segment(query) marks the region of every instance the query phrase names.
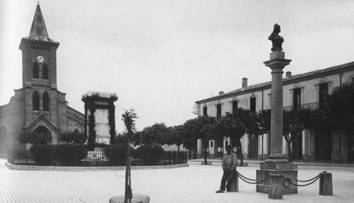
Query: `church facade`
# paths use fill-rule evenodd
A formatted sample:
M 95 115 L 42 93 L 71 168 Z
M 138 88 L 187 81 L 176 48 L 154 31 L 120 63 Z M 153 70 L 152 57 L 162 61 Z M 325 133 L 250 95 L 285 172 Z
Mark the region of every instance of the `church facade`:
M 14 90 L 15 94 L 6 105 L 0 106 L 0 154 L 4 155 L 9 148 L 16 148 L 19 144 L 16 138 L 19 134 L 25 132 L 42 133 L 50 135 L 51 139 L 51 144 L 58 144 L 60 134 L 73 131 L 84 132 L 84 115 L 80 112 L 70 107 L 65 98 L 65 93 L 58 90 L 57 83 L 57 60 L 56 53 L 59 43 L 50 39 L 45 25 L 43 16 L 39 5 L 37 5 L 29 36 L 21 39 L 19 48 L 22 53 L 22 88 Z

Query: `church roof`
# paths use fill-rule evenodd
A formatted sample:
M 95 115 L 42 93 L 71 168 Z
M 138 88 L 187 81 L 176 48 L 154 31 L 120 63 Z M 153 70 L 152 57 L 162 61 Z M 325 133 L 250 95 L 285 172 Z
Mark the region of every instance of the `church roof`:
M 45 24 L 44 20 L 39 3 L 37 5 L 32 23 L 29 36 L 28 38 L 31 39 L 46 41 L 52 41 L 49 37 Z

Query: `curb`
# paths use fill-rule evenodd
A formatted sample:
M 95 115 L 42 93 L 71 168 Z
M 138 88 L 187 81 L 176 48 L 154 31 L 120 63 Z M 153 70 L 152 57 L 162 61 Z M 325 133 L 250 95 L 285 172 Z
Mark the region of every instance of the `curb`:
M 90 171 L 111 170 L 125 170 L 126 166 L 90 166 L 86 167 L 84 166 L 80 167 L 70 166 L 44 166 L 24 165 L 18 165 L 12 164 L 6 161 L 5 164 L 6 167 L 12 170 L 34 170 L 55 171 Z M 184 164 L 166 165 L 158 165 L 138 166 L 131 166 L 131 169 L 169 169 L 185 167 L 189 167 L 188 163 Z
M 354 164 L 352 163 L 343 163 L 319 162 L 295 162 L 297 161 L 293 162 L 293 163 L 299 166 L 309 166 L 322 167 L 326 166 L 327 167 L 337 167 L 348 168 L 354 167 Z M 248 162 L 248 160 L 244 160 L 244 163 L 249 165 L 247 166 L 259 166 L 262 161 L 252 161 Z M 209 159 L 208 162 L 210 161 L 213 164 L 219 165 L 221 164 L 221 160 L 217 160 Z M 192 164 L 200 163 L 201 162 L 197 159 L 193 160 L 189 160 L 188 162 Z

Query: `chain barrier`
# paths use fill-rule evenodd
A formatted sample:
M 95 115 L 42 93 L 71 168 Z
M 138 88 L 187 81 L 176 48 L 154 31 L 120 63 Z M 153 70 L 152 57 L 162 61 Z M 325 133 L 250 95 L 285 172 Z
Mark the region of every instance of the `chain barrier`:
M 312 178 L 305 180 L 303 180 L 297 179 L 297 182 L 308 182 L 313 180 L 320 176 L 322 174 L 327 173 L 327 171 L 324 171 L 322 172 L 318 175 Z
M 287 178 L 282 175 L 278 173 L 276 174 L 280 175 L 282 181 L 285 188 L 289 188 L 290 186 L 291 185 L 301 187 L 309 186 L 310 185 L 317 181 L 321 176 L 321 174 L 327 173 L 327 171 L 323 171 L 316 176 L 312 178 L 304 180 L 295 179 L 299 182 L 305 183 L 307 184 L 299 184 L 291 182 L 291 178 Z M 271 177 L 269 175 L 263 179 L 259 181 L 255 180 L 257 179 L 252 179 L 245 176 L 238 172 L 238 177 L 245 182 L 251 184 L 258 184 L 262 183 L 268 179 Z M 284 184 L 287 183 L 288 185 Z
M 268 178 L 269 180 L 270 176 L 268 176 L 263 179 L 259 181 L 258 181 L 255 179 L 248 178 L 245 176 L 244 176 L 238 172 L 238 177 L 245 182 L 251 184 L 259 184 L 265 182 Z
M 281 176 L 282 181 L 287 183 L 291 185 L 301 187 L 308 186 L 315 182 L 319 179 L 320 179 L 320 175 L 318 175 L 317 177 L 310 182 L 305 184 L 298 184 L 291 182 L 291 179 L 290 178 L 286 178 L 283 176 Z M 283 184 L 284 186 L 284 183 Z

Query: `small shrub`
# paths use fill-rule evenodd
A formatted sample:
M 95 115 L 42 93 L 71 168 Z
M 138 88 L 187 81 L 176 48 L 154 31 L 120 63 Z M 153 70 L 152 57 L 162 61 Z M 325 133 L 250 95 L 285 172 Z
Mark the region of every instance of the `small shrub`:
M 34 144 L 39 144 L 43 145 L 48 143 L 50 142 L 52 138 L 49 134 L 41 133 L 34 133 L 34 132 L 29 134 L 29 143 Z
M 111 163 L 120 165 L 124 165 L 126 163 L 127 149 L 126 144 L 118 144 L 116 145 L 112 145 L 106 148 L 105 147 L 104 153 L 105 151 L 105 155 Z M 131 148 L 131 154 L 135 153 L 134 152 L 133 148 Z
M 150 165 L 159 164 L 160 161 L 164 153 L 164 151 L 161 146 L 142 145 L 142 146 L 139 147 L 134 154 L 134 157 L 140 160 L 140 163 L 144 165 Z
M 41 145 L 33 145 L 30 149 L 30 153 L 34 160 L 37 165 L 50 165 L 54 160 L 54 154 L 56 146 L 54 145 L 43 144 Z
M 55 154 L 55 160 L 59 162 L 64 165 L 79 165 L 80 161 L 84 159 L 87 155 L 87 151 L 84 145 L 82 144 L 61 144 L 56 147 Z
M 11 163 L 15 163 L 15 160 L 30 160 L 31 156 L 30 157 L 30 152 L 26 149 L 9 149 L 7 153 L 8 161 L 9 162 Z
M 87 139 L 86 135 L 84 133 L 80 133 L 77 131 L 73 131 L 75 132 L 70 132 L 62 133 L 60 136 L 60 141 L 63 141 L 67 143 L 84 144 Z

